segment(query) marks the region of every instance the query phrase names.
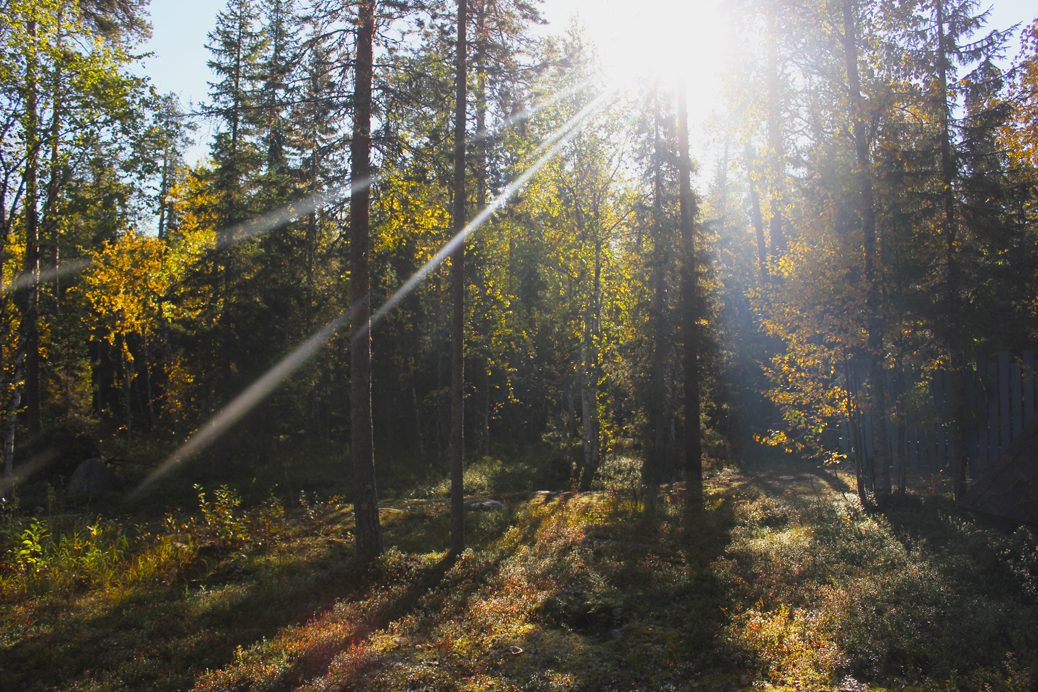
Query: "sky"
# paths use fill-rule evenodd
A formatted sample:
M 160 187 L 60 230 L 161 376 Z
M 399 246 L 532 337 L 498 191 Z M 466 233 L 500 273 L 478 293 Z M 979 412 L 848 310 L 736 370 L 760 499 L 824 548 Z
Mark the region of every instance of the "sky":
M 711 98 L 718 88 L 714 76 L 719 66 L 714 58 L 720 53 L 717 43 L 724 33 L 717 30 L 724 0 L 544 0 L 541 12 L 550 23 L 545 32 L 562 33 L 576 14 L 598 48 L 607 69 L 620 72 L 624 69 L 624 56 L 639 55 L 645 60 L 665 61 L 670 56 L 660 53 L 660 46 L 681 44 L 690 51 L 684 58 L 696 68 L 690 71 L 690 143 L 694 151 L 702 152 L 710 147 L 707 130 L 702 126 L 709 114 Z M 144 59 L 138 73 L 149 75 L 160 93 L 177 93 L 185 105 L 205 101 L 211 75 L 208 69 L 207 35 L 214 28 L 216 12 L 225 6 L 221 0 L 152 0 L 150 9 L 154 35 L 143 49 L 155 55 Z M 1034 0 L 997 0 L 989 4 L 992 8 L 990 28 L 1004 29 L 1016 23 L 1029 24 L 1038 14 Z M 194 160 L 202 156 L 211 133 L 207 124 L 203 124 L 197 134 L 200 143 L 188 156 Z M 658 21 L 662 10 L 674 19 L 683 12 L 685 21 Z M 682 41 L 668 41 L 668 32 Z

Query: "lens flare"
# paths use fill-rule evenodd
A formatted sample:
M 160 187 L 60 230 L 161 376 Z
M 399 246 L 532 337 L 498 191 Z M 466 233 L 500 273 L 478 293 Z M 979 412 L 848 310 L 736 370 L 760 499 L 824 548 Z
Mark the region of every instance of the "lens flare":
M 281 207 L 237 227 L 216 247 L 221 248 L 241 242 L 273 231 L 300 217 L 332 204 L 336 204 L 349 198 L 354 192 L 358 192 L 386 179 L 393 174 L 395 170 L 391 167 L 378 176 L 361 182 L 356 185 L 345 185 L 327 189 Z M 591 80 L 586 80 L 549 98 L 542 102 L 513 114 L 504 120 L 496 128 L 486 129 L 473 135 L 472 141 L 477 142 L 489 139 L 517 123 L 531 118 L 537 113 L 587 85 Z
M 174 453 L 164 461 L 130 494 L 130 498 L 139 497 L 145 490 L 189 458 L 207 447 L 265 398 L 297 370 L 345 325 L 349 324 L 350 318 L 358 306 L 353 306 L 304 342 L 230 403 L 227 407 L 208 422 Z M 583 122 L 597 110 L 604 108 L 610 98 L 616 98 L 617 90 L 611 89 L 601 94 L 543 141 L 536 151 L 544 153 L 532 164 L 462 230 L 446 244 L 381 306 L 371 319 L 369 326 L 373 327 L 379 322 L 449 255 L 489 218 L 500 209 L 549 161 L 568 144 Z M 362 338 L 368 329 L 362 329 L 353 338 Z
M 63 263 L 59 267 L 43 270 L 37 275 L 30 273 L 24 273 L 9 284 L 3 288 L 3 296 L 31 286 L 35 283 L 41 284 L 53 281 L 61 277 L 78 273 L 90 266 L 91 261 L 86 259 L 79 259 Z

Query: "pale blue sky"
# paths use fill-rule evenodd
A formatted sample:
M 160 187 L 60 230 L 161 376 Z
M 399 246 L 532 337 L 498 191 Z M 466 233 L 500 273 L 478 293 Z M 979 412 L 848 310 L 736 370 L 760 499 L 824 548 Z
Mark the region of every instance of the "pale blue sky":
M 209 55 L 205 47 L 207 36 L 214 26 L 216 12 L 225 5 L 220 0 L 152 0 L 151 11 L 153 38 L 143 49 L 154 53 L 153 57 L 144 59 L 140 72 L 149 75 L 160 93 L 175 92 L 186 106 L 190 102 L 198 103 L 206 98 L 210 75 L 207 65 Z M 633 3 L 628 0 L 547 0 L 542 6 L 544 15 L 550 22 L 549 31 L 563 31 L 574 13 L 579 13 L 591 36 L 606 54 L 612 46 L 624 45 L 630 34 L 632 16 L 647 13 L 669 1 Z M 997 0 L 991 3 L 992 13 L 990 27 L 1002 29 L 1017 23 L 1029 24 L 1038 13 L 1034 0 Z M 211 134 L 204 123 L 198 133 L 201 146 L 193 153 L 195 158 L 204 151 L 204 145 Z M 700 0 L 699 6 L 716 6 L 718 0 Z M 699 91 L 708 93 L 712 87 L 708 84 Z M 706 116 L 707 106 L 697 115 L 701 118 Z M 696 93 L 695 85 L 690 85 L 690 93 Z M 700 147 L 709 145 L 705 140 L 700 140 Z M 710 40 L 711 33 L 704 33 L 705 40 Z M 705 75 L 711 71 L 707 69 L 697 71 Z M 682 0 L 683 6 L 690 0 Z M 697 114 L 693 112 L 693 122 Z

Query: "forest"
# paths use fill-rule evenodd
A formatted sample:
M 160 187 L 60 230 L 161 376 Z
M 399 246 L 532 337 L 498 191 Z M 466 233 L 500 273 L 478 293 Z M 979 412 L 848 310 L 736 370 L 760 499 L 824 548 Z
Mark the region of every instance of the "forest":
M 710 107 L 711 154 L 690 150 L 688 108 L 701 100 L 676 16 L 653 57 L 631 50 L 632 74 L 610 71 L 581 23 L 548 27 L 538 0 L 227 0 L 208 35 L 209 96 L 198 105 L 159 92 L 139 68 L 151 27 L 147 0 L 0 0 L 0 394 L 3 461 L 0 496 L 0 688 L 7 690 L 403 690 L 1038 690 L 1038 531 L 960 510 L 958 502 L 1038 414 L 1038 22 L 995 31 L 980 0 L 726 0 L 720 96 Z

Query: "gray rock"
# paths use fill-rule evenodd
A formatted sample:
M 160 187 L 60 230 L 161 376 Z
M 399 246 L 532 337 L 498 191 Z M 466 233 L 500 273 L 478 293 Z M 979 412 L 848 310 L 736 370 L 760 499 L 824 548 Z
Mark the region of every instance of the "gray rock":
M 477 510 L 488 511 L 505 509 L 505 504 L 501 501 L 489 499 L 470 499 L 464 501 L 464 506 L 466 510 Z
M 100 458 L 92 458 L 83 462 L 77 467 L 69 481 L 67 488 L 68 495 L 73 496 L 111 492 L 117 490 L 117 480 L 114 474 Z

